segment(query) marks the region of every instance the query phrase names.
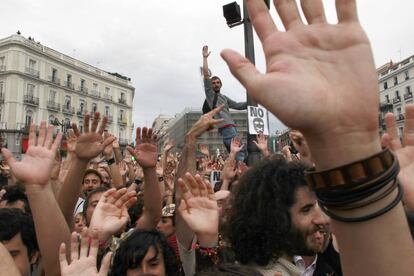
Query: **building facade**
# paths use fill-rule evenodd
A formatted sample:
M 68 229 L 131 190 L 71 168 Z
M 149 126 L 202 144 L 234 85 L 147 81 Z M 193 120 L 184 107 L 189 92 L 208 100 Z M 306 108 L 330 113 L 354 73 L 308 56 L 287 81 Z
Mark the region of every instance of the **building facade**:
M 108 131 L 118 137 L 121 145 L 129 143 L 133 134 L 132 111 L 132 106 L 135 90 L 129 79 L 116 73 L 110 73 L 75 59 L 20 35 L 14 35 L 0 40 L 0 129 L 9 149 L 18 157 L 24 151 L 27 135 L 28 126 L 32 123 L 38 124 L 42 121 L 46 121 L 55 125 L 62 131 L 66 131 L 71 123 L 76 123 L 80 129 L 84 128 L 83 116 L 85 112 L 91 113 L 98 112 L 109 118 Z
M 377 69 L 379 86 L 380 104 L 380 110 L 379 119 L 381 132 L 385 131 L 384 116 L 386 112 L 393 112 L 396 118 L 399 135 L 402 135 L 405 117 L 405 105 L 413 102 L 414 74 L 414 55 L 413 55 L 397 63 L 390 62 Z
M 175 151 L 181 151 L 184 145 L 185 140 L 185 136 L 194 124 L 198 121 L 202 114 L 202 110 L 187 108 L 183 111 L 172 118 L 168 118 L 164 116 L 157 117 L 152 126 L 159 137 L 158 144 L 159 153 L 161 151 L 166 141 L 170 139 L 175 141 Z M 210 154 L 214 155 L 219 153 L 227 157 L 228 153 L 223 143 L 222 137 L 218 132 L 217 128 L 216 128 L 202 135 L 197 142 L 205 145 L 208 147 Z M 235 123 L 240 138 L 242 139 L 243 143 L 247 143 L 248 126 L 247 123 L 247 111 L 231 111 L 231 115 Z

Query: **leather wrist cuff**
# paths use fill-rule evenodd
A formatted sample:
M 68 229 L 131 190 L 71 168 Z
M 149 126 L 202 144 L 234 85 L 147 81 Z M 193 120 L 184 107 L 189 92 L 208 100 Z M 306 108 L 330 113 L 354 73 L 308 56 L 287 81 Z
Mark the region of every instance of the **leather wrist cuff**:
M 357 186 L 367 183 L 371 183 L 392 169 L 396 157 L 387 149 L 385 149 L 380 152 L 367 158 L 339 167 L 324 171 L 317 172 L 313 169 L 307 170 L 306 175 L 308 186 L 313 190 L 328 190 L 345 188 L 346 189 L 351 189 Z

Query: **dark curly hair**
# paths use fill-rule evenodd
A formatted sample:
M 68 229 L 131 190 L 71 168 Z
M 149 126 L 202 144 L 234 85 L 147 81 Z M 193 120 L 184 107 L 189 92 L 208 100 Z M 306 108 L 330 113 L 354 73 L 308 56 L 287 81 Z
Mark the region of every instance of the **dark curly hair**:
M 284 160 L 264 160 L 259 163 L 247 171 L 241 178 L 234 196 L 228 222 L 227 235 L 235 254 L 236 259 L 243 264 L 247 264 L 253 262 L 261 266 L 267 265 L 268 263 L 277 259 L 284 254 L 291 254 L 294 246 L 290 238 L 291 228 L 291 220 L 289 210 L 295 201 L 295 192 L 299 187 L 306 186 L 306 182 L 304 174 L 305 165 L 297 162 L 292 162 L 288 163 Z
M 132 232 L 126 239 L 122 241 L 114 256 L 112 268 L 110 274 L 112 276 L 123 275 L 127 275 L 127 269 L 134 269 L 140 266 L 143 259 L 150 247 L 154 247 L 157 256 L 161 252 L 162 252 L 164 260 L 166 275 L 171 276 L 178 275 L 178 269 L 176 256 L 174 251 L 171 247 L 162 233 L 154 230 L 131 230 Z

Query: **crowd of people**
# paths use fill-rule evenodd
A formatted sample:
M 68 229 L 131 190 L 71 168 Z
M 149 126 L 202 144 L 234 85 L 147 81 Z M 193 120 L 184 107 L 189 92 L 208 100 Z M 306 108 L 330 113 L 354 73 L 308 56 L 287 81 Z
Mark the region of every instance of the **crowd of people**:
M 354 0 L 336 0 L 338 24 L 328 24 L 321 0 L 299 1 L 307 24 L 303 21 L 296 1 L 275 0 L 274 4 L 286 31 L 279 32 L 263 0 L 247 0 L 251 21 L 262 44 L 267 66 L 266 74 L 261 73 L 245 58 L 232 50 L 223 50 L 222 55 L 233 74 L 247 89 L 251 96 L 291 128 L 290 138 L 299 154 L 294 154 L 285 146 L 280 154 L 268 151 L 267 136 L 257 134 L 256 145 L 262 154 L 262 160 L 256 164 L 245 165 L 243 146 L 232 123 L 223 125 L 223 117 L 230 104 L 228 98 L 208 99 L 211 111 L 201 116 L 186 135 L 183 147 L 179 151 L 171 140 L 157 150 L 157 136 L 150 127 L 137 128 L 135 145 L 122 150 L 114 136 L 106 131 L 108 120 L 97 112 L 92 115 L 85 114 L 83 130 L 75 125 L 66 133 L 67 155 L 62 157 L 60 148 L 63 135 L 44 123 L 30 126 L 28 150 L 21 161 L 16 160 L 8 149 L 2 148 L 0 203 L 0 275 L 158 275 L 279 275 L 412 275 L 414 270 L 413 224 L 414 194 L 414 105 L 406 105 L 405 127 L 402 139 L 398 136 L 395 118 L 390 112 L 385 118 L 387 130 L 383 137 L 379 137 L 377 78 L 370 45 L 359 23 Z M 228 128 L 230 140 L 222 135 L 229 150 L 228 156 L 216 156 L 197 141 L 199 137 L 215 127 Z M 206 94 L 221 88 L 221 79 L 209 79 L 205 74 Z M 221 180 L 213 185 L 209 182 L 214 171 L 221 171 Z M 209 53 L 207 48 L 202 48 L 205 65 Z

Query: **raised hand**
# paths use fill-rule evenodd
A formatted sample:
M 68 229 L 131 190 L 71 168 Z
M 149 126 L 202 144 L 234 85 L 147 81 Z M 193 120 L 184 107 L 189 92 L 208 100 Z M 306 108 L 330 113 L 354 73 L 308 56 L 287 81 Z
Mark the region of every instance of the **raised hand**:
M 69 153 L 73 154 L 75 152 L 76 148 L 76 144 L 77 138 L 72 128 L 67 131 L 67 140 L 66 138 L 67 145 L 67 149 Z
M 108 275 L 112 253 L 108 253 L 103 259 L 99 272 L 97 269 L 97 258 L 99 239 L 98 241 L 96 232 L 93 233 L 91 238 L 88 234 L 88 229 L 84 228 L 81 234 L 81 239 L 80 242 L 76 233 L 77 232 L 72 233 L 71 244 L 71 262 L 68 264 L 65 252 L 66 252 L 65 244 L 62 243 L 59 250 L 59 255 L 61 274 L 63 276 L 104 276 Z
M 208 157 L 210 155 L 209 152 L 208 148 L 207 146 L 203 144 L 199 144 L 199 149 L 201 153 Z
M 227 159 L 224 164 L 224 166 L 222 174 L 223 179 L 229 180 L 230 181 L 235 177 L 237 172 L 236 163 L 237 161 L 234 159 Z
M 409 210 L 414 211 L 414 104 L 405 105 L 405 123 L 402 144 L 398 134 L 395 117 L 392 113 L 387 113 L 385 116 L 385 122 L 387 127 L 387 131 L 382 138 L 382 144 L 395 152 L 398 158 L 400 165 L 400 171 L 398 177 L 399 180 L 404 189 L 404 196 L 403 200 L 406 206 Z
M 153 133 L 152 128 L 143 127 L 142 132 L 140 126 L 136 130 L 136 145 L 135 149 L 129 146 L 127 148 L 131 155 L 133 155 L 139 165 L 143 168 L 151 168 L 156 166 L 157 162 L 157 156 L 158 158 L 156 142 L 157 136 Z
M 241 140 L 240 137 L 237 136 L 232 139 L 230 147 L 231 150 L 230 150 L 232 154 L 236 154 L 242 150 L 244 146 L 244 145 Z
M 128 209 L 130 207 L 136 202 L 136 192 L 132 191 L 128 192 L 126 188 L 124 188 L 117 190 L 113 188 L 105 192 L 100 199 L 94 211 L 89 227 L 90 229 L 99 232 L 99 241 L 105 241 L 112 235 L 117 233 L 123 229 L 129 220 Z
M 291 130 L 289 133 L 289 137 L 293 144 L 293 145 L 300 155 L 300 160 L 309 164 L 309 165 L 313 165 L 313 161 L 311 155 L 310 150 L 306 141 L 302 133 L 297 130 Z
M 197 238 L 201 246 L 210 247 L 216 243 L 218 238 L 219 212 L 217 202 L 215 198 L 213 189 L 208 181 L 204 181 L 198 174 L 194 178 L 190 173 L 186 173 L 184 179 L 178 179 L 178 183 L 183 195 L 183 199 L 180 204 L 178 210 L 181 216 L 187 224 L 197 236 Z
M 54 127 L 52 126 L 46 127 L 46 122 L 41 122 L 40 126 L 39 135 L 37 138 L 36 135 L 35 125 L 30 125 L 29 136 L 29 146 L 27 151 L 22 160 L 23 161 L 16 161 L 11 152 L 7 148 L 2 148 L 2 153 L 5 159 L 11 168 L 11 170 L 18 181 L 27 185 L 46 185 L 48 182 L 51 175 L 56 153 L 62 138 L 62 134 L 59 132 L 54 140 L 53 135 Z
M 260 133 L 256 135 L 256 138 L 257 142 L 253 140 L 253 142 L 260 151 L 261 152 L 263 153 L 266 152 L 268 153 L 267 144 L 267 136 L 262 133 Z
M 175 145 L 175 141 L 173 140 L 169 140 L 165 143 L 164 148 L 164 152 L 168 153 L 174 146 Z
M 115 137 L 109 137 L 104 140 L 102 136 L 107 124 L 107 118 L 104 116 L 103 120 L 98 129 L 98 125 L 100 120 L 100 113 L 95 111 L 94 116 L 92 123 L 91 129 L 89 129 L 90 115 L 85 113 L 84 118 L 84 129 L 83 134 L 79 131 L 76 124 L 72 125 L 74 132 L 77 137 L 75 152 L 78 159 L 84 160 L 88 161 L 102 153 L 106 146 L 110 144 L 114 141 Z
M 211 130 L 214 126 L 222 122 L 224 120 L 222 119 L 214 119 L 214 116 L 220 112 L 224 107 L 224 104 L 221 104 L 221 105 L 217 107 L 209 112 L 201 116 L 199 120 L 195 123 L 187 134 L 187 139 L 190 139 L 195 140 L 198 138 L 207 131 Z
M 271 17 L 264 1 L 246 1 L 251 21 L 262 44 L 266 60 L 266 73 L 262 74 L 245 58 L 232 50 L 223 50 L 222 55 L 234 76 L 246 87 L 251 97 L 264 106 L 289 127 L 300 130 L 306 137 L 315 158 L 324 159 L 323 167 L 336 166 L 325 158 L 330 155 L 329 149 L 344 148 L 344 155 L 355 159 L 349 151 L 353 146 L 358 156 L 380 151 L 378 135 L 378 83 L 370 43 L 358 21 L 355 0 L 336 1 L 339 24 L 327 24 L 322 1 L 317 1 L 299 1 L 308 24 L 303 24 L 296 1 L 274 1 L 278 13 L 285 27 L 286 32 L 279 31 Z M 341 158 L 342 163 L 348 161 Z
M 208 58 L 209 54 L 210 56 L 211 50 L 209 53 L 208 48 L 208 46 L 206 45 L 204 46 L 203 46 L 202 50 L 202 54 L 204 58 Z

